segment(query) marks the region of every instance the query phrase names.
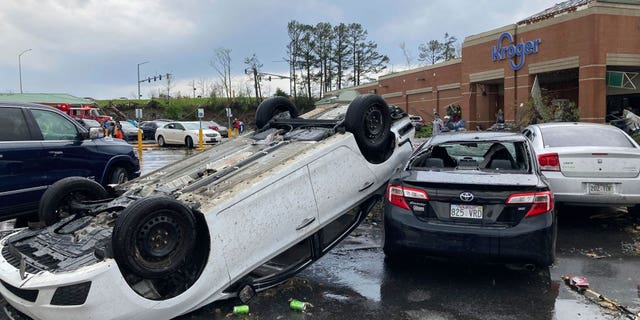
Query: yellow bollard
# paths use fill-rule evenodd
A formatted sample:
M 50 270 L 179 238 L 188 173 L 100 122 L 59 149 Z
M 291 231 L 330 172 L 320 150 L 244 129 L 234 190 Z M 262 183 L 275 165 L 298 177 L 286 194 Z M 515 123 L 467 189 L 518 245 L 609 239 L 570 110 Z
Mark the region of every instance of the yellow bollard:
M 141 156 L 142 152 L 142 141 L 143 131 L 140 129 L 138 129 L 138 152 Z
M 234 132 L 235 136 L 239 136 L 239 129 L 238 128 L 234 128 Z
M 201 150 L 203 149 L 203 132 L 201 127 L 199 130 L 199 144 L 198 149 Z
M 227 130 L 228 136 L 227 136 L 230 140 L 232 137 L 232 132 L 231 128 L 228 128 Z

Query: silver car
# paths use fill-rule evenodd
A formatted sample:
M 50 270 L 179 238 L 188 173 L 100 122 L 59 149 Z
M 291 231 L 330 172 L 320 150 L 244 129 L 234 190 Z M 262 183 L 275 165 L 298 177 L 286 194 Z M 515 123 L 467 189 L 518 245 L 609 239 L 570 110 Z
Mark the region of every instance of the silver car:
M 549 182 L 556 202 L 577 205 L 609 206 L 611 205 L 628 206 L 630 212 L 638 214 L 640 201 L 640 147 L 631 137 L 615 126 L 591 123 L 546 123 L 528 126 L 522 133 L 531 141 L 536 153 L 540 169 Z

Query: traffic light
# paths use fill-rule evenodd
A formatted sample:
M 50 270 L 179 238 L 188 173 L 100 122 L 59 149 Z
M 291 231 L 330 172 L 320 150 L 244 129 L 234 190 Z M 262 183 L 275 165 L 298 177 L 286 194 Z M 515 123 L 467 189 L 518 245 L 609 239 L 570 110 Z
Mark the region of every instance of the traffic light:
M 157 78 L 155 75 L 153 79 L 154 79 L 154 83 L 157 79 Z
M 162 75 L 159 75 L 159 80 L 162 80 Z

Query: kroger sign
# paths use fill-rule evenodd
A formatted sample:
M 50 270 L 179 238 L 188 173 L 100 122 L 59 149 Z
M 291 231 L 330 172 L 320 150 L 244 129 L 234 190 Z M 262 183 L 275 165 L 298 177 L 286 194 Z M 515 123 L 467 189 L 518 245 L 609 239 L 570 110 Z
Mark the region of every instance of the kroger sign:
M 513 37 L 510 32 L 504 32 L 498 37 L 497 46 L 492 46 L 492 59 L 494 62 L 499 60 L 510 59 L 509 64 L 512 69 L 517 71 L 524 66 L 526 56 L 538 52 L 538 49 L 541 39 L 536 39 L 531 41 L 527 41 L 522 43 L 514 44 Z M 505 38 L 508 42 L 507 46 L 503 46 L 502 43 Z M 518 62 L 516 65 L 516 57 L 520 57 Z

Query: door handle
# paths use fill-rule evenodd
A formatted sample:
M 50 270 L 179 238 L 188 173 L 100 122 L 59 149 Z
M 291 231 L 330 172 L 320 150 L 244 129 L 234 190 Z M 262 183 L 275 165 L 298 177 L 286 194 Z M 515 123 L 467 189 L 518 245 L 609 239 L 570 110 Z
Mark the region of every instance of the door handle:
M 365 182 L 362 187 L 357 191 L 360 192 L 364 191 L 369 188 L 375 183 L 373 182 Z
M 311 223 L 315 221 L 316 218 L 314 217 L 307 217 L 309 218 L 305 218 L 301 223 L 301 224 L 296 227 L 296 230 L 300 230 L 306 227 L 311 224 Z
M 49 151 L 48 153 L 54 156 L 54 157 L 62 155 L 64 153 L 61 151 Z

